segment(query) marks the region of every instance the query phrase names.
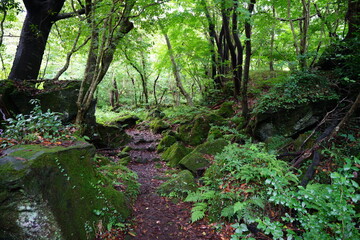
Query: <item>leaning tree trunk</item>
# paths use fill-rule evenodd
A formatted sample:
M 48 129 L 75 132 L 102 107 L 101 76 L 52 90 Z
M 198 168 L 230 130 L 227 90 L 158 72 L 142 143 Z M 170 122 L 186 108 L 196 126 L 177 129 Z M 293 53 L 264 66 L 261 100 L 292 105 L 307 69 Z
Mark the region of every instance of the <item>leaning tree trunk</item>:
M 186 98 L 187 102 L 190 106 L 193 106 L 193 102 L 190 96 L 185 89 L 182 84 L 181 78 L 180 71 L 176 62 L 175 57 L 173 53 L 172 46 L 169 38 L 167 34 L 163 31 L 163 34 L 165 38 L 167 45 L 170 57 L 171 62 L 172 64 L 173 72 L 175 79 L 176 85 L 180 91 L 182 95 Z
M 31 0 L 24 1 L 27 12 L 26 17 L 24 21 L 19 43 L 11 71 L 8 78 L 14 80 L 36 79 L 39 73 L 41 64 L 47 41 L 53 23 L 57 20 L 57 16 L 64 4 L 65 0 L 51 0 L 47 1 Z

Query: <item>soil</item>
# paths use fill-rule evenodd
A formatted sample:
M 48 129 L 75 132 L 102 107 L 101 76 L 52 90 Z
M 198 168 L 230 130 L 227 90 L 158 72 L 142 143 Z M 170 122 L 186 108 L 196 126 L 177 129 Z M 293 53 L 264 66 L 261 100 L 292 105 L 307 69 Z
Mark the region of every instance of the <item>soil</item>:
M 161 138 L 160 134 L 154 134 L 150 131 L 146 129 L 141 130 L 135 129 L 128 129 L 126 133 L 132 137 L 132 141 L 128 144 L 132 149 L 129 153 L 132 159 L 128 166 L 132 170 L 138 174 L 138 180 L 141 184 L 140 193 L 133 207 L 133 224 L 130 230 L 126 233 L 116 230 L 98 237 L 97 239 L 118 239 L 141 240 L 151 240 L 155 239 L 164 240 L 181 240 L 186 239 L 197 240 L 210 239 L 223 240 L 230 239 L 229 234 L 224 231 L 220 232 L 215 229 L 216 224 L 209 224 L 204 220 L 191 223 L 191 203 L 186 203 L 179 200 L 160 196 L 157 192 L 158 187 L 169 178 L 169 172 L 173 172 L 176 170 L 170 168 L 163 162 L 160 159 L 156 152 L 156 147 Z

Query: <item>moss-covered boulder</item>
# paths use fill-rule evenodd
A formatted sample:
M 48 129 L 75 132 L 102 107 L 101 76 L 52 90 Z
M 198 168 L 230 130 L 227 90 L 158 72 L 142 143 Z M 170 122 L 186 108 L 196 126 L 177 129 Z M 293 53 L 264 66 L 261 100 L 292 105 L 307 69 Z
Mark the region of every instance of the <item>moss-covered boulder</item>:
M 211 141 L 208 141 L 198 146 L 194 149 L 194 151 L 199 152 L 203 154 L 207 154 L 214 155 L 221 152 L 224 148 L 224 147 L 228 145 L 229 143 L 228 141 L 222 138 Z
M 180 172 L 174 177 L 161 185 L 160 186 L 158 190 L 159 194 L 164 195 L 168 195 L 171 193 L 175 193 L 175 195 L 182 197 L 186 197 L 188 191 L 196 191 L 197 188 L 194 177 L 191 172 L 187 170 L 184 170 Z
M 234 102 L 230 102 L 232 101 L 228 102 L 224 102 L 218 110 L 217 109 L 217 114 L 225 118 L 228 118 L 234 115 L 235 111 L 234 112 L 233 106 Z
M 190 170 L 193 173 L 197 175 L 201 175 L 210 164 L 210 161 L 203 156 L 205 155 L 201 153 L 196 151 L 193 151 L 180 160 L 179 164 L 182 168 Z
M 57 146 L 49 147 L 34 145 L 18 145 L 4 151 L 0 159 L 0 239 L 86 239 L 93 238 L 97 229 L 93 228 L 101 222 L 106 225 L 115 212 L 119 213 L 118 217 L 123 219 L 129 216 L 130 212 L 125 194 L 115 190 L 111 184 L 104 182 L 100 175 L 95 172 L 92 159 L 95 153 L 95 148 L 91 145 L 83 142 L 79 142 L 69 147 L 63 147 Z M 105 185 L 98 185 L 99 179 Z
M 130 128 L 136 125 L 136 124 L 139 119 L 140 118 L 134 115 L 124 115 L 126 116 L 121 116 L 113 120 L 115 124 L 122 128 Z
M 168 162 L 169 166 L 173 167 L 177 166 L 180 160 L 189 153 L 191 152 L 191 150 L 187 148 L 180 142 L 176 142 L 165 151 L 161 156 L 164 160 Z
M 205 115 L 200 115 L 196 116 L 194 120 L 191 123 L 187 124 L 181 125 L 178 130 L 178 136 L 181 140 L 182 141 L 193 146 L 196 146 L 206 141 L 210 129 L 212 124 L 216 125 L 220 125 L 224 124 L 224 118 L 218 115 L 214 114 L 209 114 Z
M 153 121 L 150 124 L 150 129 L 155 133 L 160 133 L 170 128 L 170 125 L 166 122 L 165 121 L 160 119 L 157 119 Z
M 204 156 L 209 155 L 214 155 L 221 152 L 226 145 L 228 145 L 228 141 L 224 139 L 217 139 L 217 140 L 206 142 L 198 146 L 190 153 L 180 160 L 179 165 L 183 168 L 187 169 L 194 173 L 195 175 L 200 176 L 204 173 L 205 169 L 210 166 L 210 161 Z
M 172 145 L 176 142 L 176 138 L 175 137 L 170 135 L 166 135 L 166 136 L 162 138 L 158 145 L 156 150 L 160 153 L 161 152 L 162 152 L 166 149 Z

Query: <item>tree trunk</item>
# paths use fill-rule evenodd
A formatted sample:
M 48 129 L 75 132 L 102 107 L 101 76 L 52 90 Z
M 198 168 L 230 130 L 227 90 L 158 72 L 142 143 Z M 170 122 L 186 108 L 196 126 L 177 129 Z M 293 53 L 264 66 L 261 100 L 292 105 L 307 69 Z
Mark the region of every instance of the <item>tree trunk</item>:
M 346 39 L 351 39 L 355 37 L 359 33 L 360 27 L 360 1 L 358 0 L 348 0 L 348 10 L 346 15 L 346 19 L 348 22 L 349 27 L 348 28 L 348 32 L 345 38 Z
M 274 71 L 274 58 L 273 54 L 274 50 L 275 34 L 275 24 L 272 24 L 271 34 L 270 45 L 270 52 L 269 69 L 270 71 Z M 276 6 L 272 5 L 272 11 L 274 20 L 276 18 L 276 14 L 275 7 Z
M 221 88 L 222 84 L 221 79 L 216 76 L 217 72 L 217 60 L 215 48 L 215 42 L 217 38 L 216 30 L 215 29 L 215 25 L 209 11 L 205 0 L 201 0 L 207 21 L 208 21 L 208 31 L 210 40 L 211 64 L 211 77 L 214 81 L 217 88 Z
M 174 54 L 173 53 L 172 46 L 170 40 L 168 36 L 165 32 L 162 27 L 164 37 L 166 41 L 172 65 L 173 73 L 175 79 L 176 85 L 181 93 L 185 98 L 190 106 L 193 106 L 193 104 L 192 100 L 190 96 L 185 89 L 182 84 L 181 78 L 180 71 L 177 65 Z
M 79 126 L 82 131 L 85 116 L 90 106 L 94 96 L 95 91 L 98 85 L 103 79 L 108 70 L 113 59 L 116 48 L 119 42 L 126 34 L 132 30 L 133 26 L 132 22 L 129 21 L 130 14 L 136 2 L 132 0 L 125 1 L 124 7 L 121 13 L 114 10 L 118 9 L 117 2 L 113 2 L 112 9 L 109 10 L 109 15 L 101 21 L 102 25 L 96 24 L 94 18 L 96 8 L 92 8 L 91 1 L 89 0 L 87 5 L 88 9 L 88 21 L 92 27 L 92 32 L 90 48 L 84 79 L 81 84 L 77 101 L 78 112 L 76 117 L 75 124 Z
M 242 87 L 242 116 L 244 117 L 246 124 L 249 119 L 249 111 L 247 93 L 248 84 L 249 78 L 250 64 L 252 52 L 251 47 L 251 37 L 252 31 L 251 20 L 251 16 L 254 9 L 254 6 L 256 2 L 256 0 L 251 0 L 248 7 L 249 17 L 250 18 L 245 21 L 245 33 L 246 37 L 245 44 L 245 56 L 244 75 Z
M 221 8 L 221 13 L 223 22 L 224 30 L 224 34 L 226 41 L 226 45 L 228 46 L 228 50 L 230 51 L 231 60 L 231 64 L 234 86 L 234 97 L 238 98 L 237 97 L 240 95 L 240 91 L 241 79 L 239 78 L 238 63 L 237 59 L 238 60 L 236 52 L 236 48 L 232 42 L 232 39 L 230 33 L 231 32 L 230 28 L 229 17 L 229 12 L 227 8 L 226 10 L 225 4 L 224 2 Z M 233 21 L 233 29 L 237 22 Z M 236 10 L 234 10 L 234 14 L 236 14 Z M 232 32 L 237 30 L 235 30 L 234 28 Z
M 305 70 L 307 66 L 307 57 L 304 55 L 307 53 L 308 43 L 308 32 L 310 21 L 310 0 L 306 1 L 307 0 L 302 0 L 303 12 L 303 17 L 304 19 L 300 21 L 300 44 L 299 53 L 300 61 L 299 59 L 300 68 L 301 70 Z
M 27 12 L 23 25 L 19 43 L 11 71 L 8 78 L 14 80 L 37 79 L 40 69 L 43 56 L 47 41 L 52 25 L 57 19 L 56 17 L 62 8 L 65 0 L 49 0 L 47 1 L 31 0 L 24 1 Z

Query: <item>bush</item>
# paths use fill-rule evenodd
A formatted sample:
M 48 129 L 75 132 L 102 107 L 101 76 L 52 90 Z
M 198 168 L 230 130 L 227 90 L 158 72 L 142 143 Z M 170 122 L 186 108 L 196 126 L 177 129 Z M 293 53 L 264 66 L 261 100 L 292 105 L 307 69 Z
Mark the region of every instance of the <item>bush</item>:
M 36 99 L 33 99 L 29 102 L 35 106 L 29 115 L 19 114 L 14 118 L 10 118 L 6 120 L 7 124 L 6 129 L 2 135 L 5 140 L 5 145 L 14 143 L 14 141 L 21 143 L 27 143 L 47 141 L 54 142 L 65 140 L 73 140 L 72 134 L 70 126 L 64 126 L 61 121 L 61 113 L 53 112 L 49 110 L 45 112 L 42 111 L 40 105 L 40 101 Z
M 196 221 L 205 216 L 205 212 L 209 214 L 210 219 L 216 221 L 222 218 L 226 218 L 230 220 L 245 221 L 250 223 L 255 221 L 258 217 L 264 215 L 265 206 L 267 202 L 266 197 L 266 188 L 262 183 L 268 178 L 276 178 L 283 179 L 284 186 L 288 185 L 292 182 L 297 182 L 296 176 L 290 172 L 287 163 L 277 160 L 275 156 L 266 152 L 262 144 L 248 144 L 243 145 L 231 144 L 225 147 L 222 153 L 216 155 L 214 164 L 206 171 L 205 175 L 202 179 L 204 185 L 196 192 L 189 194 L 185 201 L 195 202 L 192 212 L 192 220 Z

